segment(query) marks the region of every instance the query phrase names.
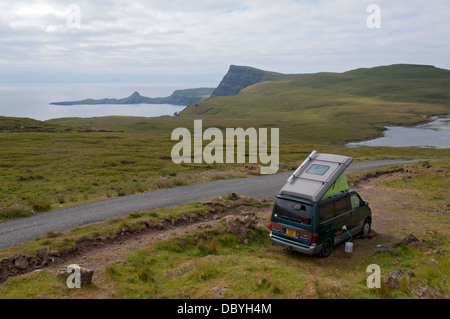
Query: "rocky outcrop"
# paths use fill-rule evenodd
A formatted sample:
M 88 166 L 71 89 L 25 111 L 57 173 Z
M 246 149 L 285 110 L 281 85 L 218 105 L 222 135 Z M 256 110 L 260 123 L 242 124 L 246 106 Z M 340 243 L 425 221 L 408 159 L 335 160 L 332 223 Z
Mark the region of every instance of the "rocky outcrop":
M 238 95 L 242 89 L 265 80 L 269 80 L 282 75 L 277 73 L 265 71 L 250 67 L 244 66 L 231 65 L 227 73 L 222 80 L 217 88 L 212 92 L 211 97 L 224 96 L 229 96 Z

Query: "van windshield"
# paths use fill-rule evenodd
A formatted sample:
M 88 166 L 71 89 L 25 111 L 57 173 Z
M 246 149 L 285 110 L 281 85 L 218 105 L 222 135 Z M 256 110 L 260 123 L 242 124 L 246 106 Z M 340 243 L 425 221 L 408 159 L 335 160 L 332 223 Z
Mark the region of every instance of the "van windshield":
M 282 218 L 288 219 L 292 221 L 299 222 L 305 225 L 310 225 L 311 223 L 313 208 L 311 205 L 306 204 L 295 201 L 288 200 L 279 198 L 277 199 L 277 203 L 275 211 L 276 216 Z

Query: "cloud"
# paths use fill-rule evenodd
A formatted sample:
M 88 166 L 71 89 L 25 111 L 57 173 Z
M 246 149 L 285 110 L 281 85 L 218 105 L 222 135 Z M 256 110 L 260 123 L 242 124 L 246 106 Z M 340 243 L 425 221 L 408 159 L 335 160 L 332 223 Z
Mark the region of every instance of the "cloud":
M 447 0 L 419 0 L 414 2 L 381 0 L 375 2 L 381 7 L 381 29 L 369 29 L 366 24 L 368 14 L 365 8 L 374 1 L 348 0 L 335 1 L 253 0 L 238 0 L 216 1 L 207 0 L 135 1 L 114 0 L 94 1 L 19 0 L 0 3 L 0 69 L 8 70 L 19 69 L 52 71 L 62 69 L 73 72 L 121 73 L 176 74 L 223 74 L 230 64 L 244 64 L 281 72 L 294 73 L 329 71 L 343 71 L 354 68 L 402 62 L 409 63 L 435 64 L 440 67 L 450 68 L 447 54 L 450 50 L 448 35 L 449 25 L 447 13 L 450 6 Z M 70 14 L 69 6 L 75 4 L 80 8 L 79 28 L 71 28 L 69 22 Z

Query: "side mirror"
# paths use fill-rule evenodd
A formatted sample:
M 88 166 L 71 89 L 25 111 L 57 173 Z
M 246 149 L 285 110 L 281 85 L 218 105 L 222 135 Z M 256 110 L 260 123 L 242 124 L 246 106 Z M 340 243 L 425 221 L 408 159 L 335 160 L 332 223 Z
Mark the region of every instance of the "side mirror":
M 364 200 L 363 205 L 364 207 L 368 207 L 369 205 L 369 203 L 365 201 Z

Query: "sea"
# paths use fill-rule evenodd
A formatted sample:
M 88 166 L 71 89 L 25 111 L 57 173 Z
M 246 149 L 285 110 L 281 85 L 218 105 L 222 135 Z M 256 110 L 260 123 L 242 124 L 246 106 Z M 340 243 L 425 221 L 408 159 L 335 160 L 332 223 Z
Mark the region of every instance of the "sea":
M 446 118 L 432 117 L 430 122 L 409 127 L 395 126 L 386 126 L 382 137 L 366 141 L 346 144 L 349 147 L 374 147 L 378 146 L 395 147 L 411 147 L 430 148 L 443 149 L 450 148 L 450 118 Z
M 67 106 L 51 105 L 50 102 L 73 101 L 88 99 L 116 98 L 118 99 L 130 96 L 134 91 L 138 91 L 142 96 L 151 97 L 165 97 L 171 95 L 174 90 L 204 87 L 213 87 L 217 84 L 181 84 L 171 85 L 167 84 L 119 83 L 6 83 L 0 83 L 0 116 L 17 117 L 25 117 L 43 121 L 56 118 L 73 117 L 87 118 L 117 115 L 122 116 L 139 116 L 146 117 L 173 116 L 175 112 L 181 112 L 186 106 L 162 104 L 102 105 L 79 105 Z

